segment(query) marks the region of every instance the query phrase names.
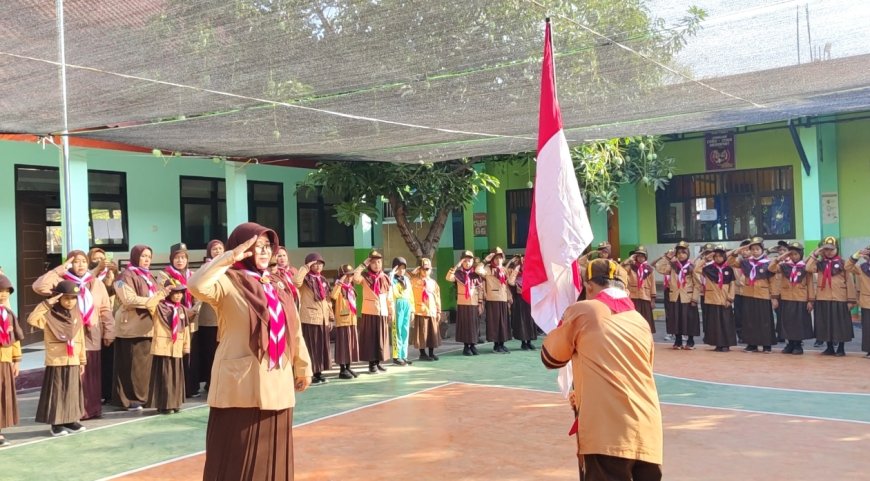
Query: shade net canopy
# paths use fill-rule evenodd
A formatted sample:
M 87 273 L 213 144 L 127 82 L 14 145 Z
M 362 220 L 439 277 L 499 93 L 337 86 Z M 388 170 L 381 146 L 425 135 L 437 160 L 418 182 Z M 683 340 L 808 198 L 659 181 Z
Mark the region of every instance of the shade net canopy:
M 335 0 L 313 1 L 249 0 L 145 0 L 105 1 L 67 0 L 64 4 L 69 123 L 71 135 L 192 154 L 264 159 L 361 160 L 412 162 L 534 151 L 536 144 L 544 17 L 553 21 L 558 92 L 567 137 L 571 143 L 620 136 L 701 131 L 867 109 L 870 104 L 870 3 L 851 0 L 756 1 L 740 0 L 620 0 L 573 2 L 536 0 Z M 63 131 L 57 20 L 53 0 L 5 0 L 0 3 L 0 132 L 46 135 Z M 696 25 L 690 20 L 692 4 L 706 11 L 706 18 Z

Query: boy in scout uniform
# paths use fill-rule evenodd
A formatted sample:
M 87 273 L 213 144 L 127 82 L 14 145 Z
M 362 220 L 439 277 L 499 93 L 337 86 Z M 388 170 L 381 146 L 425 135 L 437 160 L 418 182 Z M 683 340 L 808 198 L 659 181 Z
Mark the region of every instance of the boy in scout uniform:
M 673 349 L 694 350 L 694 337 L 700 335 L 700 321 L 697 307 L 699 294 L 695 279 L 693 262 L 689 258 L 689 244 L 681 240 L 675 247 L 674 251 L 668 253 L 656 263 L 655 267 L 658 272 L 670 277 L 670 296 L 675 332 L 675 339 Z M 682 335 L 688 336 L 687 344 L 683 348 Z
M 330 301 L 328 284 L 322 273 L 325 263 L 323 257 L 317 252 L 307 254 L 305 264 L 301 266 L 293 277 L 293 282 L 299 292 L 300 300 L 300 318 L 303 336 L 309 353 L 313 373 L 312 384 L 319 384 L 327 382 L 322 373 L 331 368 L 329 324 L 333 316 Z
M 827 345 L 823 355 L 834 356 L 845 356 L 845 343 L 855 337 L 850 312 L 857 300 L 857 292 L 852 274 L 846 270 L 845 261 L 838 255 L 838 241 L 834 236 L 828 236 L 823 241 L 821 246 L 813 251 L 806 263 L 807 272 L 817 274 L 816 301 L 814 305 L 815 323 L 815 334 L 817 341 L 823 342 Z
M 852 255 L 848 260 L 846 266 L 847 271 L 852 272 L 856 277 L 860 295 L 859 300 L 859 305 L 861 309 L 862 335 L 862 351 L 867 352 L 866 357 L 870 358 L 870 245 Z
M 629 258 L 622 262 L 623 267 L 625 267 L 628 273 L 628 289 L 630 297 L 634 303 L 636 310 L 648 321 L 652 333 L 656 332 L 653 314 L 653 303 L 656 297 L 656 289 L 654 271 L 653 267 L 647 262 L 648 257 L 648 253 L 645 247 L 641 245 L 631 252 Z
M 503 266 L 504 254 L 499 246 L 484 258 L 484 276 L 486 307 L 486 325 L 487 341 L 494 342 L 493 352 L 505 354 L 510 353 L 505 345 L 506 341 L 511 339 L 509 324 L 509 304 L 512 298 L 507 285 L 507 272 Z
M 479 318 L 483 313 L 483 278 L 485 271 L 481 264 L 475 265 L 475 257 L 471 251 L 465 250 L 458 263 L 449 269 L 445 277 L 448 282 L 455 283 L 457 294 L 457 319 L 455 336 L 456 342 L 464 343 L 463 356 L 479 355 L 475 345 L 478 341 L 479 333 Z
M 772 297 L 777 301 L 779 306 L 778 315 L 781 320 L 780 327 L 780 334 L 788 343 L 781 353 L 799 355 L 803 354 L 803 340 L 814 338 L 811 314 L 815 299 L 815 285 L 812 274 L 808 273 L 803 258 L 803 245 L 797 241 L 786 244 L 787 251 L 771 262 L 770 271 L 776 274 L 772 291 Z

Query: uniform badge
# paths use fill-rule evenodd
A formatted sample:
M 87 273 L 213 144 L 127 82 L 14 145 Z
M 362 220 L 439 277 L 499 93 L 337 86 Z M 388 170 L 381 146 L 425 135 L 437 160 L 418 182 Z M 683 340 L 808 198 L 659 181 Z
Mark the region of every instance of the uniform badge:
M 277 284 L 277 287 L 282 290 L 284 290 L 286 288 L 283 282 L 281 281 L 280 280 Z
M 265 276 L 261 276 L 259 280 L 262 284 L 267 284 L 271 283 L 271 280 L 269 276 L 263 275 Z
M 184 314 L 180 314 L 179 317 L 180 319 L 184 319 L 185 317 L 185 315 Z

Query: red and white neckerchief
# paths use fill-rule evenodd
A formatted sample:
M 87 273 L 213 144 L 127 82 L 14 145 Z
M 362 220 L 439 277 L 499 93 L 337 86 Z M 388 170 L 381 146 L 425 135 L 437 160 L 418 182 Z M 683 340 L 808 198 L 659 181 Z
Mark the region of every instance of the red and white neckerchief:
M 166 270 L 167 274 L 181 285 L 187 287 L 188 281 L 193 274 L 190 269 L 186 269 L 183 273 L 172 266 L 168 266 Z M 184 306 L 190 308 L 193 304 L 192 295 L 186 289 L 184 299 Z
M 12 339 L 12 330 L 13 330 L 8 310 L 4 306 L 0 306 L 0 345 L 5 345 L 11 343 Z
M 90 272 L 86 272 L 84 276 L 79 277 L 68 271 L 64 273 L 63 279 L 73 282 L 79 287 L 78 300 L 78 308 L 82 316 L 83 324 L 87 329 L 91 327 L 91 321 L 94 311 L 94 305 L 93 296 L 88 285 L 95 278 Z
M 507 278 L 504 269 L 501 267 L 497 267 L 497 266 L 492 268 L 494 272 L 494 274 L 497 278 L 501 285 L 505 285 L 506 283 Z
M 670 287 L 670 277 L 668 274 L 667 276 L 663 276 L 663 288 L 665 289 L 669 289 Z
M 687 258 L 685 264 L 681 263 L 678 259 L 674 261 L 675 265 L 679 267 L 678 272 L 677 279 L 678 289 L 682 289 L 687 283 L 687 275 L 689 270 L 692 266 L 692 264 Z
M 430 300 L 434 295 L 434 289 L 431 289 L 431 279 L 427 278 L 422 278 L 423 288 L 421 298 L 423 304 L 428 306 Z
M 357 313 L 356 298 L 356 291 L 351 283 L 345 283 L 338 280 L 338 283 L 342 290 L 342 296 L 346 299 L 349 309 L 355 317 Z
M 459 270 L 465 274 L 465 281 L 462 283 L 464 287 L 464 295 L 467 300 L 471 298 L 472 277 L 473 269 L 464 270 L 466 269 L 461 269 Z
M 109 271 L 109 267 L 104 267 L 102 271 L 96 276 L 97 280 L 101 282 L 104 280 L 107 275 Z
M 838 255 L 834 257 L 826 259 L 826 262 L 822 276 L 822 279 L 820 285 L 820 289 L 824 289 L 826 286 L 832 289 L 832 280 L 833 274 L 832 269 L 835 263 L 842 263 L 842 258 Z
M 804 261 L 799 261 L 797 264 L 790 260 L 783 263 L 791 267 L 789 274 L 789 280 L 791 285 L 794 286 L 800 283 L 800 279 L 801 269 L 805 269 L 806 265 Z
M 643 289 L 643 285 L 647 277 L 651 274 L 651 270 L 646 261 L 641 263 L 637 263 L 636 276 L 638 281 L 637 288 L 639 292 Z
M 139 267 L 130 265 L 126 268 L 143 279 L 147 286 L 149 291 L 149 297 L 154 295 L 157 291 L 156 286 L 151 277 L 149 269 Z
M 278 267 L 277 270 L 281 277 L 283 282 L 289 289 L 294 298 L 294 301 L 298 302 L 299 298 L 298 290 L 294 283 L 289 269 L 282 267 Z
M 168 300 L 163 300 L 164 303 L 172 308 L 171 329 L 171 335 L 173 343 L 177 341 L 177 337 L 180 330 L 181 322 L 180 314 L 181 308 L 181 303 L 175 303 Z
M 75 353 L 75 347 L 74 336 L 66 340 L 66 349 L 68 357 L 73 357 Z M 71 316 L 71 322 L 74 326 L 76 322 L 75 316 Z M 75 328 L 71 331 L 75 333 Z
M 724 286 L 724 270 L 728 267 L 726 261 L 721 264 L 716 264 L 714 261 L 707 265 L 711 264 L 717 269 L 718 273 L 718 279 L 717 284 L 720 289 Z
M 328 299 L 326 292 L 326 282 L 323 278 L 322 274 L 316 274 L 309 272 L 308 275 L 314 278 L 319 288 L 320 300 Z
M 245 269 L 243 270 L 246 274 L 255 278 L 262 284 L 268 307 L 269 315 L 269 343 L 268 347 L 269 363 L 269 370 L 283 367 L 284 360 L 283 357 L 286 347 L 286 315 L 279 300 L 278 293 L 275 288 L 271 283 L 270 277 L 267 272 L 262 274 Z
M 749 257 L 748 262 L 751 267 L 749 275 L 749 286 L 754 286 L 757 275 L 757 269 L 759 266 L 763 266 L 770 263 L 770 260 L 764 257 L 757 259 Z
M 601 291 L 594 299 L 603 303 L 610 309 L 612 313 L 616 314 L 636 309 L 627 292 L 622 289 L 614 288 L 610 287 Z

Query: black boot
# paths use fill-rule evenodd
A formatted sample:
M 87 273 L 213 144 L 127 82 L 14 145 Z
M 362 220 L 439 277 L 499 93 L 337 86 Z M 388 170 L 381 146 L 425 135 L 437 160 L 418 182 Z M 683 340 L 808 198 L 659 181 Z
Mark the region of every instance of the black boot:
M 341 365 L 340 368 L 339 379 L 354 379 L 353 375 L 348 372 L 348 370 L 347 365 Z
M 845 351 L 845 344 L 844 342 L 840 342 L 838 346 L 836 351 L 835 356 L 840 357 L 846 356 Z
M 827 346 L 825 350 L 821 353 L 822 355 L 831 356 L 835 355 L 834 346 L 833 347 L 833 342 L 827 342 L 826 344 Z
M 476 348 L 476 345 L 472 343 L 472 344 L 469 345 L 472 355 L 477 356 L 479 353 Z
M 439 359 L 439 357 L 435 354 L 434 349 L 435 348 L 429 348 L 429 356 L 432 361 L 438 361 Z
M 536 348 L 532 343 L 532 341 L 527 341 L 527 343 L 526 344 L 529 350 L 536 350 Z
M 499 342 L 494 342 L 493 347 L 493 352 L 496 353 L 501 353 L 501 346 Z
M 748 345 L 746 346 L 748 347 L 744 348 L 744 352 L 758 352 L 758 350 L 757 345 Z
M 472 356 L 472 355 L 469 344 L 465 344 L 463 350 L 463 355 L 466 356 Z
M 795 343 L 792 354 L 795 355 L 802 355 L 804 352 L 802 345 L 802 341 L 795 341 Z
M 420 352 L 418 361 L 432 361 L 432 359 L 426 354 L 425 350 L 421 349 L 420 348 Z
M 526 341 L 521 341 L 521 350 L 525 351 L 529 350 L 528 346 Z
M 369 364 L 369 370 L 368 368 L 369 373 L 375 374 L 378 372 L 376 366 L 376 361 L 370 361 Z
M 794 351 L 795 345 L 795 341 L 788 341 L 786 346 L 780 351 L 784 354 L 792 354 Z

